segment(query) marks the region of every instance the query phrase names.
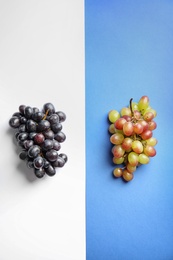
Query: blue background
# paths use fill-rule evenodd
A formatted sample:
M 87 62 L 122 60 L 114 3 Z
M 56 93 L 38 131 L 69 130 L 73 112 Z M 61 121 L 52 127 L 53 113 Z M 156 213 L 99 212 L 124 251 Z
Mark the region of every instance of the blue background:
M 172 165 L 173 157 L 172 121 L 173 103 L 173 1 L 169 0 L 159 1 L 131 1 L 85 0 L 86 76 L 86 202 L 87 260 L 137 260 L 169 260 L 173 259 L 173 169 Z M 156 157 L 152 158 L 149 164 L 141 167 L 136 172 L 133 180 L 127 184 L 121 179 L 114 179 L 111 174 L 114 167 L 112 163 L 111 146 L 109 139 L 107 114 L 112 109 L 119 110 L 128 104 L 130 98 L 137 102 L 142 95 L 149 95 L 151 106 L 156 109 L 158 114 L 156 118 L 157 128 L 153 134 L 158 140 Z

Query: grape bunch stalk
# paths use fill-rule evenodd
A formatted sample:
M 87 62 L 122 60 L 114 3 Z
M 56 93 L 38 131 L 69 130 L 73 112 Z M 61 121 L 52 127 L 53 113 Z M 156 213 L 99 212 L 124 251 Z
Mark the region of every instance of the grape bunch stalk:
M 33 107 L 22 105 L 20 105 L 18 111 L 13 114 L 9 121 L 10 127 L 16 130 L 15 132 L 15 136 L 18 145 L 21 149 L 19 156 L 19 158 L 26 161 L 27 166 L 33 170 L 37 178 L 42 178 L 46 174 L 49 176 L 54 176 L 56 173 L 56 167 L 63 167 L 67 161 L 68 158 L 66 154 L 59 152 L 61 148 L 61 143 L 66 140 L 66 136 L 62 130 L 62 124 L 66 119 L 66 114 L 61 111 L 56 111 L 54 105 L 51 103 L 45 103 L 40 111 L 37 107 Z
M 110 140 L 113 146 L 111 151 L 113 155 L 113 164 L 120 165 L 113 170 L 113 177 L 122 177 L 126 182 L 131 181 L 134 177 L 134 173 L 139 166 L 144 164 L 148 164 L 150 160 L 150 157 L 155 157 L 156 153 L 155 145 L 158 143 L 157 139 L 153 137 L 153 132 L 157 127 L 155 120 L 157 114 L 156 110 L 151 107 L 149 103 L 149 96 L 142 96 L 138 102 L 133 102 L 132 98 L 130 99 L 129 106 L 122 108 L 120 112 L 116 110 L 112 110 L 108 112 L 108 117 L 110 124 L 109 126 Z M 119 166 L 122 165 L 122 167 Z

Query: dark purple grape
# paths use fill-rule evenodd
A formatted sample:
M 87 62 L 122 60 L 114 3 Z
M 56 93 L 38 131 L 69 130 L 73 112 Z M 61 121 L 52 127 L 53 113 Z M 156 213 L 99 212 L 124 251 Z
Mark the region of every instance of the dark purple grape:
M 35 132 L 37 128 L 36 121 L 35 123 L 32 119 L 28 119 L 30 120 L 27 120 L 26 125 L 26 129 L 27 127 L 28 132 Z
M 18 140 L 18 138 L 19 132 L 16 132 L 15 135 L 16 140 Z
M 34 141 L 32 140 L 25 140 L 24 142 L 23 140 L 23 145 L 25 148 L 27 150 L 34 145 Z
M 57 124 L 52 124 L 51 127 L 52 130 L 55 134 L 61 131 L 62 129 L 62 124 L 60 123 L 55 123 Z
M 15 116 L 19 118 L 23 117 L 21 116 L 23 115 L 19 112 L 15 112 L 12 116 L 12 117 Z
M 34 172 L 37 178 L 42 178 L 45 174 L 45 169 L 43 168 L 39 168 L 41 169 L 35 169 Z
M 43 119 L 44 115 L 44 113 L 37 111 L 39 112 L 33 113 L 32 118 L 34 121 L 39 122 Z
M 46 112 L 48 116 L 54 114 L 55 113 L 55 109 L 53 104 L 51 103 L 48 103 L 44 104 L 43 109 L 43 111 L 46 115 Z
M 43 135 L 44 135 L 46 139 L 50 139 L 53 140 L 54 138 L 54 134 L 52 130 L 48 130 L 44 132 L 43 131 Z
M 45 138 L 43 134 L 41 133 L 37 133 L 34 137 L 34 142 L 37 144 L 42 144 L 44 142 Z
M 57 123 L 59 123 L 59 116 L 56 114 L 52 114 L 48 119 L 51 125 Z
M 37 145 L 33 145 L 35 146 L 30 147 L 28 151 L 28 155 L 30 158 L 34 158 L 37 157 L 40 152 L 40 147 Z
M 59 151 L 61 149 L 61 145 L 58 141 L 54 140 L 53 141 L 53 149 L 57 151 Z
M 52 163 L 54 167 L 59 167 L 59 168 L 64 166 L 65 162 L 65 161 L 62 157 L 58 157 L 57 160 Z
M 24 115 L 24 111 L 26 106 L 24 105 L 20 105 L 19 108 L 19 112 L 23 115 Z
M 58 154 L 56 150 L 52 149 L 46 152 L 46 157 L 48 161 L 52 162 L 57 160 L 58 156 Z
M 37 133 L 35 132 L 30 132 L 29 135 L 28 139 L 29 137 L 30 141 L 31 139 L 32 141 Z
M 44 157 L 44 167 L 45 169 L 49 167 L 50 163 L 51 162 L 48 162 Z
M 24 110 L 24 114 L 27 119 L 30 119 L 33 113 L 33 110 L 30 106 L 26 106 Z
M 60 123 L 65 121 L 66 119 L 66 114 L 65 113 L 61 111 L 57 111 L 56 113 L 59 117 L 59 121 Z
M 61 143 L 65 141 L 66 140 L 66 136 L 63 132 L 59 132 L 55 134 L 54 139 Z
M 53 140 L 47 139 L 43 142 L 42 148 L 46 151 L 47 151 L 53 148 Z
M 66 154 L 62 153 L 58 155 L 60 156 L 59 157 L 63 158 L 66 163 L 68 159 L 68 158 Z
M 20 120 L 21 125 L 22 124 L 26 124 L 27 120 L 25 117 L 21 117 Z
M 28 160 L 27 163 L 27 167 L 31 169 L 32 168 L 34 168 L 33 160 Z
M 13 128 L 18 128 L 20 125 L 20 119 L 18 117 L 14 116 L 10 118 L 12 119 L 9 120 L 9 125 Z
M 23 148 L 25 148 L 23 142 L 24 141 L 17 140 L 18 147 L 19 146 Z
M 39 109 L 37 107 L 33 107 L 33 114 L 39 112 Z
M 48 176 L 53 176 L 57 173 L 56 172 L 55 168 L 51 165 L 49 165 L 46 169 L 45 167 L 45 171 Z
M 45 120 L 42 120 L 38 123 L 37 128 L 37 132 L 42 132 L 48 130 L 50 128 L 50 124 L 49 121 Z
M 27 132 L 23 132 L 19 134 L 18 137 L 18 141 L 23 141 L 27 139 L 28 137 L 28 133 Z
M 26 132 L 26 125 L 25 124 L 21 124 L 18 129 L 18 130 L 21 134 L 21 132 Z
M 27 152 L 26 151 L 22 151 L 21 153 L 20 151 L 19 157 L 21 160 L 25 160 L 27 157 Z
M 44 159 L 40 156 L 39 156 L 35 158 L 33 162 L 35 168 L 38 169 L 42 168 L 44 165 Z

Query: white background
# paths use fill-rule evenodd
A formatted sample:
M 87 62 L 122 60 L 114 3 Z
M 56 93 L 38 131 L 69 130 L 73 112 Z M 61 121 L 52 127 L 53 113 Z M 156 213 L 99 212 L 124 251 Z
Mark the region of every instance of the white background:
M 76 260 L 85 259 L 85 127 L 84 122 L 85 118 L 84 79 L 84 3 L 80 0 L 31 0 L 27 1 L 21 0 L 5 0 L 0 2 L 0 260 Z M 62 145 L 61 151 L 68 155 L 68 162 L 63 168 L 57 169 L 57 174 L 53 177 L 46 177 L 42 179 L 36 179 L 33 174 L 18 157 L 18 152 L 13 141 L 13 130 L 9 128 L 8 122 L 12 114 L 18 110 L 19 105 L 23 104 L 40 108 L 47 102 L 52 102 L 57 109 L 66 113 L 67 119 L 63 124 L 63 130 L 67 137 L 66 141 Z

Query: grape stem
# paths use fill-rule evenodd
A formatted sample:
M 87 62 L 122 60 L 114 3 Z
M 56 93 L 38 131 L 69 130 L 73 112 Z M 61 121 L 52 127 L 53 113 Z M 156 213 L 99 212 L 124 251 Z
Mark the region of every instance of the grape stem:
M 48 114 L 49 110 L 50 109 L 48 109 L 45 114 L 42 120 L 45 120 Z
M 133 117 L 133 115 L 134 115 L 132 107 L 132 103 L 133 99 L 132 97 L 130 100 L 130 109 Z

